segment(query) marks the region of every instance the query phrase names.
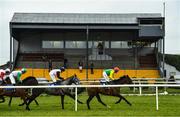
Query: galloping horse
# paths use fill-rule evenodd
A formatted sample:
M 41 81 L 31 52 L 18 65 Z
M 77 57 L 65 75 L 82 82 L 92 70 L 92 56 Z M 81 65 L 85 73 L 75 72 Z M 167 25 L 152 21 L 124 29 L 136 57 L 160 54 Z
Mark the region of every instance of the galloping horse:
M 88 109 L 90 109 L 90 105 L 89 105 L 91 100 L 95 97 L 93 96 L 96 96 L 97 100 L 103 105 L 107 107 L 108 107 L 101 99 L 99 94 L 107 95 L 112 96 L 118 97 L 120 98 L 115 104 L 121 103 L 120 102 L 122 99 L 128 104 L 131 106 L 131 103 L 124 98 L 126 97 L 123 97 L 120 93 L 120 88 L 118 87 L 107 87 L 109 88 L 101 87 L 92 87 L 94 88 L 90 87 L 92 88 L 87 88 L 87 90 L 89 97 L 87 100 L 87 105 Z M 118 79 L 112 81 L 111 80 L 109 84 L 115 85 L 122 84 L 131 84 L 133 83 L 129 76 L 127 75 L 125 75 L 123 76 Z M 97 85 L 97 83 L 93 83 L 90 85 Z
M 38 82 L 35 77 L 31 76 L 26 77 L 23 81 L 22 79 L 22 83 L 19 85 L 30 86 L 34 86 L 38 85 Z M 1 101 L 0 102 L 1 103 L 5 102 L 5 98 L 2 96 L 0 96 Z M 10 83 L 11 85 L 9 77 L 8 78 L 7 76 L 6 81 L 9 85 Z M 11 96 L 8 104 L 10 107 L 11 105 L 12 97 Z M 39 105 L 37 101 L 35 100 L 34 100 L 37 106 L 38 105 Z M 5 85 L 6 83 L 3 81 L 2 83 Z M 29 92 L 29 89 L 26 89 L 27 92 Z M 20 106 L 22 105 L 21 103 Z
M 23 79 L 21 84 L 19 85 L 26 86 L 37 86 L 38 84 L 38 82 L 35 77 L 31 76 L 26 77 L 25 79 Z M 9 104 L 8 103 L 9 107 L 11 105 L 12 97 L 10 97 Z M 29 87 L 28 89 L 25 90 L 29 93 L 30 91 Z M 37 106 L 38 105 L 39 105 L 37 101 L 35 100 L 34 100 Z M 24 104 L 25 103 L 21 104 L 18 106 L 24 105 Z M 8 80 L 8 79 L 7 78 L 7 80 Z
M 35 88 L 33 89 L 32 90 L 32 95 L 26 100 L 28 100 L 28 104 L 26 105 L 28 105 L 26 109 L 29 110 L 29 104 L 41 94 L 44 93 L 51 95 L 57 96 L 61 96 L 61 99 L 62 109 L 64 109 L 64 96 L 66 95 L 74 99 L 75 101 L 75 94 L 71 94 L 71 89 L 69 88 Z M 80 82 L 76 75 L 74 75 L 61 82 L 57 82 L 56 84 L 63 85 L 73 85 L 71 84 L 79 85 L 80 83 Z M 81 90 L 78 90 L 78 94 L 82 92 L 82 89 L 79 88 L 77 88 Z M 78 100 L 78 103 L 82 104 L 82 102 Z
M 0 88 L 0 96 L 4 98 L 3 96 L 16 97 L 20 97 L 22 100 L 23 98 L 23 100 L 27 107 L 25 108 L 28 108 L 27 101 L 26 100 L 28 96 L 28 94 L 25 90 L 25 89 L 20 88 L 16 88 L 16 91 L 14 92 L 12 92 L 12 89 L 6 89 Z M 9 82 L 6 83 L 4 82 L 0 85 L 3 86 L 11 85 L 11 83 Z

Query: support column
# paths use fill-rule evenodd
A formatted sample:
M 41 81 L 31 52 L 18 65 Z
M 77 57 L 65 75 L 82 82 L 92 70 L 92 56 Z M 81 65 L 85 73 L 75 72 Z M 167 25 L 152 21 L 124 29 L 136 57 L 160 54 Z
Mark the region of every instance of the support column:
M 10 21 L 9 25 L 10 33 L 10 60 L 9 58 L 11 67 L 10 69 L 12 70 L 14 68 L 14 64 L 15 63 L 11 64 L 13 61 L 13 44 L 12 33 L 12 29 L 11 25 L 12 25 Z
M 87 24 L 86 33 L 86 80 L 88 80 L 88 62 L 89 58 L 88 60 L 89 51 L 88 53 L 89 48 L 88 47 L 89 33 L 89 28 Z
M 165 64 L 165 19 L 163 19 L 163 66 L 162 64 L 163 70 L 163 77 L 165 76 L 165 72 L 164 74 L 165 66 L 164 68 Z

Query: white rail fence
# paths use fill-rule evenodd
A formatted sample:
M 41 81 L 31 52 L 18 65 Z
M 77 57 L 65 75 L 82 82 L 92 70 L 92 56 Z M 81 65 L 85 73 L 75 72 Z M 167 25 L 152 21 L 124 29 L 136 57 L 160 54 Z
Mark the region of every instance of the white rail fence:
M 155 87 L 156 89 L 155 98 L 156 96 L 156 110 L 159 110 L 158 92 L 158 88 L 161 87 L 180 87 L 180 85 L 173 84 L 169 85 L 171 84 L 150 84 L 152 85 L 148 84 L 139 84 L 141 85 L 137 84 L 139 85 L 63 85 L 47 86 L 0 86 L 0 88 L 75 88 L 75 111 L 77 111 L 77 97 L 78 99 L 77 90 L 78 88 L 82 88 L 95 87 L 142 87 L 140 88 L 145 87 Z

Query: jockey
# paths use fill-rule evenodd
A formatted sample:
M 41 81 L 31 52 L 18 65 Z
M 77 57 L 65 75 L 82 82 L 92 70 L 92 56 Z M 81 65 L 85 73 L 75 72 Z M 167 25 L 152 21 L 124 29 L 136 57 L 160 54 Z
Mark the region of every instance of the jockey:
M 16 81 L 21 82 L 21 75 L 27 72 L 28 71 L 24 68 L 20 69 L 22 70 L 14 71 L 13 70 L 9 76 L 10 79 L 12 84 L 15 85 L 16 83 Z
M 56 77 L 60 79 L 60 81 L 63 81 L 63 79 L 64 78 L 60 77 L 60 73 L 64 72 L 66 70 L 64 69 L 66 68 L 62 67 L 59 69 L 54 69 L 49 72 L 49 74 L 54 84 L 55 84 L 57 80 L 56 81 Z
M 111 80 L 114 80 L 114 73 L 116 73 L 121 69 L 118 67 L 114 67 L 114 69 L 105 69 L 103 72 L 103 77 L 105 78 L 101 79 L 101 81 L 104 85 L 105 84 Z
M 0 78 L 4 83 L 6 76 L 10 73 L 10 69 L 8 68 L 4 70 L 2 69 L 0 69 Z

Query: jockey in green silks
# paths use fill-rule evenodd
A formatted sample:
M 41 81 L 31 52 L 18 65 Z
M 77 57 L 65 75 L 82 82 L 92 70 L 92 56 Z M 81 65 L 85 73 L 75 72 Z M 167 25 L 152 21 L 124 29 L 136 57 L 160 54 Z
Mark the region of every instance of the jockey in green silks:
M 24 68 L 23 69 L 16 71 L 11 72 L 11 74 L 9 76 L 10 79 L 12 84 L 15 85 L 16 83 L 16 81 L 21 82 L 21 75 L 25 73 L 26 73 L 27 70 Z
M 103 78 L 99 81 L 102 82 L 104 84 L 105 84 L 111 80 L 114 80 L 114 73 L 116 73 L 121 69 L 118 67 L 114 67 L 114 69 L 105 69 L 103 72 Z

